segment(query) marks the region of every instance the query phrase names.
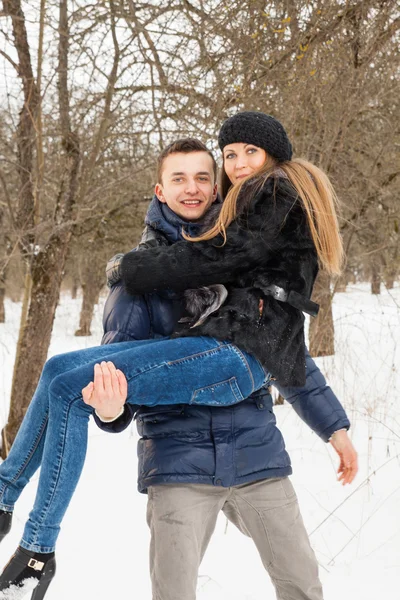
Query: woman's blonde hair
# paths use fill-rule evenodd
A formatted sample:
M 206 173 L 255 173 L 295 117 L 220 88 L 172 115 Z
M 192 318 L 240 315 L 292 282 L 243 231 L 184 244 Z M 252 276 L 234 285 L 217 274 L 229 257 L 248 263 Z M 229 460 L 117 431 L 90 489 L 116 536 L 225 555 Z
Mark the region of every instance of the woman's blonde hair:
M 237 200 L 244 185 L 249 181 L 254 182 L 255 186 L 251 186 L 252 194 L 261 189 L 268 178 L 277 174 L 277 169 L 283 171 L 295 189 L 300 198 L 305 212 L 312 237 L 320 262 L 329 274 L 340 274 L 344 254 L 342 240 L 340 235 L 337 214 L 338 199 L 329 178 L 323 171 L 311 163 L 303 159 L 295 159 L 279 163 L 267 154 L 266 162 L 257 172 L 242 180 L 232 186 L 223 166 L 222 171 L 220 193 L 223 200 L 223 204 L 215 225 L 203 234 L 197 237 L 190 237 L 183 233 L 184 238 L 193 242 L 212 239 L 219 234 L 223 235 L 225 245 L 226 241 L 226 229 L 237 216 Z

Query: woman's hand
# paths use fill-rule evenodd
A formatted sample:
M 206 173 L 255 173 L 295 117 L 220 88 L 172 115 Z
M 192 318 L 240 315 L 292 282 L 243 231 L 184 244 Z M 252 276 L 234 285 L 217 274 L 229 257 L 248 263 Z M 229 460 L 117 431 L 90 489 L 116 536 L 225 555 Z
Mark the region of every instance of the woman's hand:
M 338 479 L 344 485 L 353 481 L 358 471 L 358 462 L 357 453 L 348 435 L 346 430 L 339 430 L 332 435 L 330 442 L 333 447 L 339 456 L 340 460 L 338 471 L 339 476 Z
M 106 362 L 104 361 L 100 364 L 96 364 L 94 368 L 94 381 L 89 383 L 82 391 L 83 401 L 87 404 L 93 407 L 100 418 L 109 419 L 115 418 L 120 412 L 126 400 L 128 392 L 127 381 L 122 371 L 118 370 L 112 362 Z

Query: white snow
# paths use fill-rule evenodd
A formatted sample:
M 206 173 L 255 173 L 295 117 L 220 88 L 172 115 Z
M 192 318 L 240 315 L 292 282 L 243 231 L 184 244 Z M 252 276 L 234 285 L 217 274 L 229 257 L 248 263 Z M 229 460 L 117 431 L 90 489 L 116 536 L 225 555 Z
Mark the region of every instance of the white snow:
M 360 471 L 354 483 L 344 488 L 336 481 L 337 456 L 329 444 L 325 444 L 301 422 L 290 406 L 276 407 L 275 411 L 292 459 L 294 472 L 292 480 L 297 492 L 303 516 L 319 562 L 326 600 L 398 600 L 400 592 L 400 287 L 371 297 L 368 284 L 359 284 L 334 297 L 334 313 L 336 340 L 336 356 L 317 360 L 334 390 L 344 404 L 352 422 L 351 436 L 359 453 Z M 57 573 L 45 600 L 131 600 L 138 597 L 151 600 L 151 589 L 148 570 L 149 534 L 146 523 L 146 497 L 136 492 L 137 461 L 136 456 L 137 434 L 135 428 L 118 435 L 104 434 L 92 423 L 84 473 L 63 524 L 57 551 Z M 221 516 L 201 567 L 198 585 L 198 600 L 263 600 L 276 597 L 252 541 L 242 535 Z M 50 354 L 96 345 L 100 342 L 102 305 L 97 307 L 91 338 L 75 338 L 73 334 L 78 324 L 80 302 L 64 294 L 57 313 Z M 4 422 L 7 413 L 20 310 L 20 305 L 6 302 L 7 323 L 0 325 L 0 427 Z M 12 530 L 0 546 L 0 565 L 4 565 L 18 544 L 25 520 L 33 502 L 38 476 L 27 487 L 17 505 Z
M 38 579 L 31 577 L 33 578 L 24 579 L 19 586 L 12 585 L 8 589 L 4 591 L 0 591 L 0 600 L 21 600 L 25 597 L 27 597 L 28 592 L 30 592 L 36 588 L 38 583 Z

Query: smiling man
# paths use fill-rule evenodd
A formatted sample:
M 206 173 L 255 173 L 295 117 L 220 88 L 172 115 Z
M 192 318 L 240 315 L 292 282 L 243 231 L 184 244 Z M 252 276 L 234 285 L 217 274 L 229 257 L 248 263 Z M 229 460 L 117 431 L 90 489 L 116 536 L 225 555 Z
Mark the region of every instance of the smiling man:
M 207 151 L 195 151 L 189 153 L 177 152 L 170 153 L 168 148 L 165 154 L 161 153 L 158 162 L 157 183 L 155 187 L 155 193 L 160 202 L 168 205 L 169 209 L 186 221 L 195 223 L 202 219 L 217 197 L 216 171 L 217 167 L 213 156 Z
M 138 490 L 148 494 L 148 523 L 151 530 L 150 565 L 154 600 L 195 600 L 199 566 L 212 534 L 220 511 L 256 544 L 262 561 L 276 588 L 278 599 L 322 600 L 322 592 L 316 559 L 301 517 L 295 492 L 288 477 L 292 471 L 282 435 L 276 425 L 270 389 L 263 388 L 238 404 L 223 408 L 197 405 L 185 405 L 142 407 L 125 404 L 120 412 L 120 398 L 113 399 L 113 386 L 109 386 L 115 375 L 105 364 L 99 400 L 93 400 L 92 405 L 99 413 L 95 418 L 100 428 L 112 432 L 122 431 L 135 417 L 140 437 L 138 444 Z M 145 219 L 146 227 L 137 250 L 151 246 L 168 246 L 182 240 L 182 230 L 193 236 L 198 235 L 219 205 L 216 183 L 216 163 L 208 149 L 199 140 L 187 139 L 172 143 L 159 156 L 155 194 Z M 105 306 L 103 343 L 148 339 L 171 335 L 181 315 L 181 299 L 168 291 L 140 296 L 129 296 L 118 279 L 118 255 L 108 265 L 108 280 L 111 290 Z M 299 416 L 325 442 L 330 441 L 340 458 L 341 467 L 356 456 L 346 431 L 350 425 L 343 408 L 310 355 L 306 351 L 306 385 L 302 388 L 284 389 L 275 382 L 280 392 L 292 405 Z M 240 176 L 248 175 L 254 165 L 256 151 L 249 150 L 239 155 L 231 148 L 230 160 Z M 342 482 L 349 483 L 354 475 Z

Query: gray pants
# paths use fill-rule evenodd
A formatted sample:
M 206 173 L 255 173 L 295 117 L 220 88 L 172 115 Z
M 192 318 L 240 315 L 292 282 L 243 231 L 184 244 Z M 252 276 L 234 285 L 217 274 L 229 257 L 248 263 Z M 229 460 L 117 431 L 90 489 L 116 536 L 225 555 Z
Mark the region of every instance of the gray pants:
M 322 600 L 323 596 L 318 574 L 317 562 L 309 541 L 299 509 L 297 498 L 290 480 L 286 478 L 268 479 L 228 488 L 199 484 L 181 484 L 150 486 L 148 492 L 147 520 L 151 531 L 150 566 L 153 595 L 153 600 L 195 600 L 199 567 L 213 532 L 220 511 L 246 535 L 252 538 L 275 587 L 277 600 Z

